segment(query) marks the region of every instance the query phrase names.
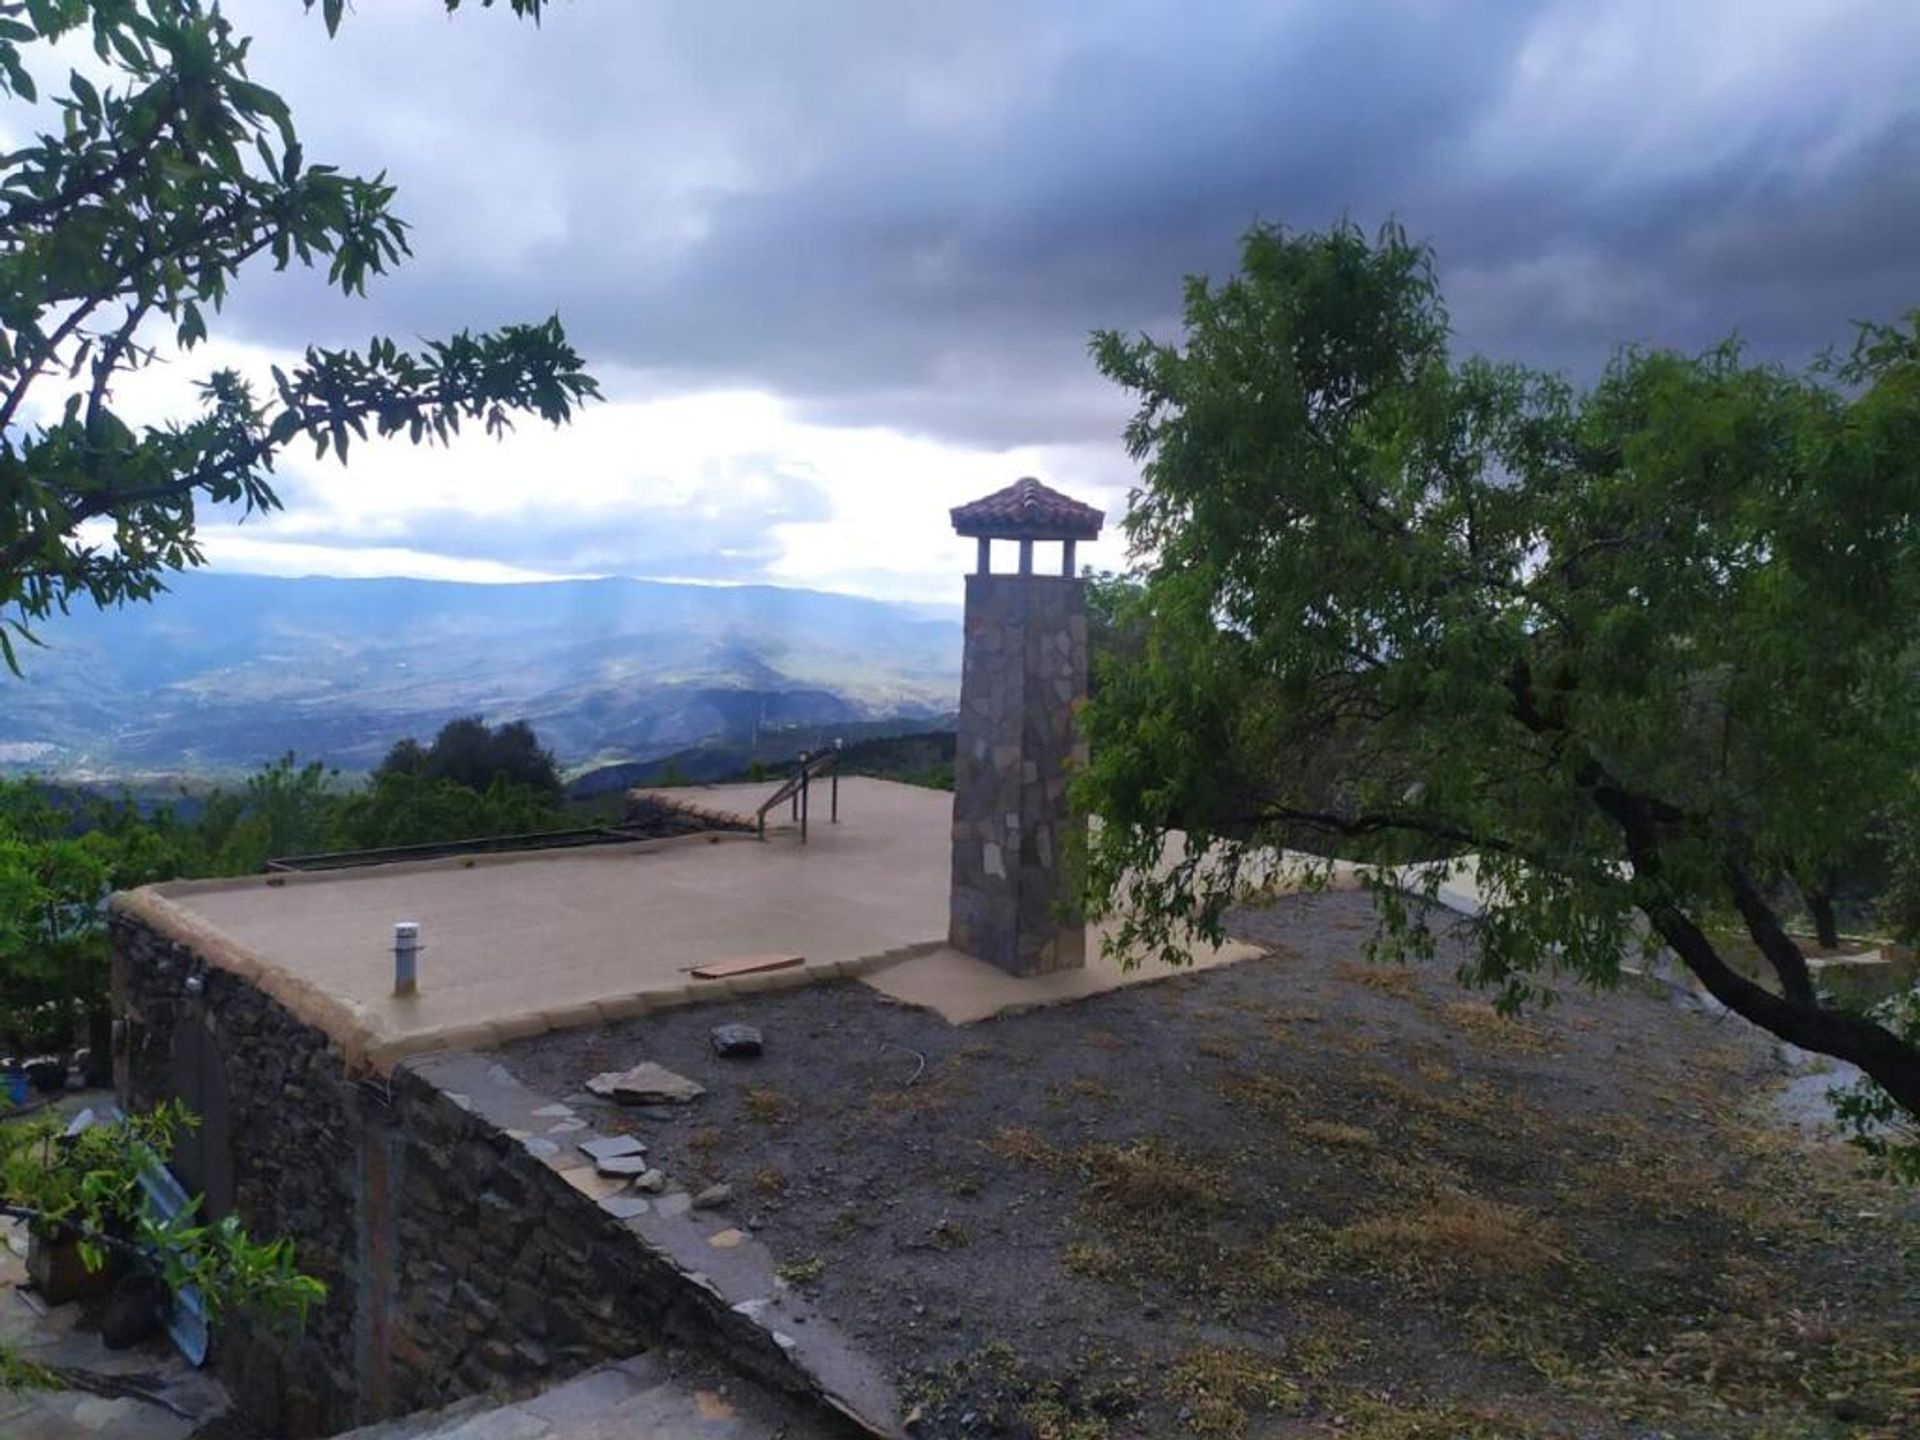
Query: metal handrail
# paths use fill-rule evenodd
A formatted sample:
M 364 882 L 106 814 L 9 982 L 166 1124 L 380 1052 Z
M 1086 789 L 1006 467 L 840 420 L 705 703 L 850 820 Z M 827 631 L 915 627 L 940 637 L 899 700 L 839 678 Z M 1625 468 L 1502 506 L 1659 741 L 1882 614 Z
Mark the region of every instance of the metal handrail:
M 842 751 L 837 745 L 834 749 L 800 755 L 798 767 L 755 812 L 756 834 L 763 841 L 766 837 L 766 815 L 781 803 L 791 803 L 793 820 L 797 822 L 802 843 L 807 841 L 811 782 L 818 775 L 832 774 L 830 823 L 837 823 L 838 783 L 837 765 Z

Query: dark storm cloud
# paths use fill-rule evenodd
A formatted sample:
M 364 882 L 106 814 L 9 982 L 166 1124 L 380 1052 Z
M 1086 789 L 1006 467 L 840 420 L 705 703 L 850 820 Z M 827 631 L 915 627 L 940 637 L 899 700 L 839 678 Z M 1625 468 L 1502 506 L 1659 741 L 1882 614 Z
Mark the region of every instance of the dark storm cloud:
M 1916 72 L 1920 38 L 1902 6 L 1825 7 L 1800 67 L 1764 49 L 1769 26 L 1797 44 L 1792 5 L 1769 12 L 1633 4 L 1231 4 L 713 6 L 598 0 L 559 5 L 538 34 L 485 13 L 438 22 L 427 2 L 363 5 L 335 46 L 275 5 L 237 8 L 263 34 L 257 68 L 293 95 L 315 153 L 394 172 L 416 230 L 417 261 L 362 305 L 331 303 L 311 281 L 277 280 L 245 291 L 239 320 L 275 342 L 428 332 L 559 310 L 589 356 L 635 368 L 658 388 L 751 385 L 795 399 L 815 419 L 899 426 L 987 445 L 1108 438 L 1125 404 L 1091 372 L 1084 344 L 1096 325 L 1171 333 L 1183 274 L 1229 269 L 1236 236 L 1256 218 L 1319 226 L 1345 213 L 1370 226 L 1392 214 L 1435 243 L 1463 345 L 1590 375 L 1617 341 L 1702 346 L 1738 326 L 1762 352 L 1799 362 L 1862 316 L 1887 317 L 1920 302 L 1920 97 L 1884 77 Z M 1623 42 L 1629 59 L 1587 94 L 1569 88 Z M 1881 52 L 1838 65 L 1866 39 Z

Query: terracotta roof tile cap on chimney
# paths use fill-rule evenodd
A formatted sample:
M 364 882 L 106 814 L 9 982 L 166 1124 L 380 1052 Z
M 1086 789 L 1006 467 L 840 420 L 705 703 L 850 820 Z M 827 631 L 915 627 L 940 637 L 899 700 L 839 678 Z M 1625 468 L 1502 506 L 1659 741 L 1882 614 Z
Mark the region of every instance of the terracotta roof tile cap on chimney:
M 1052 489 L 1032 477 L 1023 477 L 1004 489 L 950 511 L 953 526 L 960 536 L 1054 540 L 1091 540 L 1097 537 L 1104 521 L 1104 512 Z

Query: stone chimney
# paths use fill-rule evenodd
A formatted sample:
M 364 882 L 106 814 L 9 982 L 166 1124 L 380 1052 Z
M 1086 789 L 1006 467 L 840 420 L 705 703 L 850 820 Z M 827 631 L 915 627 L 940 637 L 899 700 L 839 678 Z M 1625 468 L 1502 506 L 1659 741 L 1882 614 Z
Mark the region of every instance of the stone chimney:
M 1007 488 L 950 512 L 955 530 L 978 540 L 977 570 L 966 579 L 965 642 L 955 771 L 949 944 L 1021 977 L 1081 966 L 1085 958 L 1085 929 L 1063 877 L 1062 852 L 1072 821 L 1066 791 L 1070 765 L 1084 754 L 1074 714 L 1086 692 L 1088 664 L 1084 584 L 1075 574 L 1075 545 L 1098 536 L 1104 514 L 1025 477 Z M 1016 540 L 1020 559 L 1016 574 L 991 574 L 992 541 Z M 1034 573 L 1034 542 L 1059 542 L 1063 548 L 1059 574 Z

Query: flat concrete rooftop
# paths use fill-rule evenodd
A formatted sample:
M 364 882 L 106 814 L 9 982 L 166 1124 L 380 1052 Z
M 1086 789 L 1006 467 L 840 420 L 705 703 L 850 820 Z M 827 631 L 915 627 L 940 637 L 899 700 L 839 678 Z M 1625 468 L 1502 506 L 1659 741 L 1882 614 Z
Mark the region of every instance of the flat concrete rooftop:
M 340 871 L 170 883 L 116 897 L 116 907 L 191 945 L 211 963 L 242 973 L 339 1042 L 349 1059 L 384 1069 L 402 1055 L 429 1050 L 486 1048 L 518 1038 L 731 994 L 869 972 L 878 989 L 961 1022 L 1027 1004 L 1049 1003 L 1168 973 L 1162 966 L 1127 972 L 1112 962 L 1093 961 L 1086 970 L 1021 981 L 946 949 L 952 795 L 945 792 L 866 778 L 842 779 L 839 824 L 828 823 L 825 784 L 815 790 L 808 844 L 790 829 L 773 831 L 764 843 L 743 835 L 699 836 L 590 849 L 449 858 Z M 421 925 L 418 994 L 393 996 L 392 924 L 413 920 Z M 665 791 L 707 810 L 750 812 L 775 789 L 766 783 Z M 725 980 L 697 981 L 690 971 L 715 962 L 777 954 L 802 956 L 800 966 Z M 1195 957 L 1204 965 L 1241 957 L 1244 946 Z

